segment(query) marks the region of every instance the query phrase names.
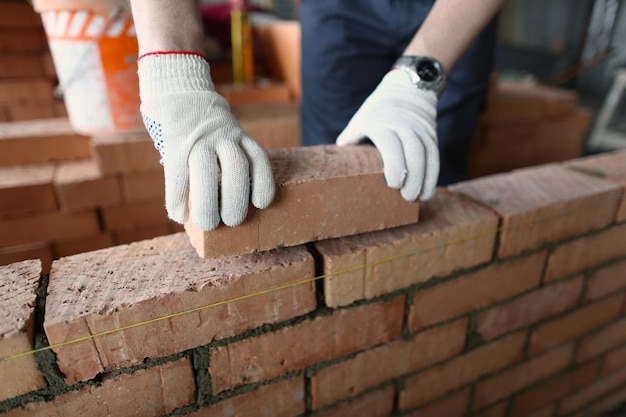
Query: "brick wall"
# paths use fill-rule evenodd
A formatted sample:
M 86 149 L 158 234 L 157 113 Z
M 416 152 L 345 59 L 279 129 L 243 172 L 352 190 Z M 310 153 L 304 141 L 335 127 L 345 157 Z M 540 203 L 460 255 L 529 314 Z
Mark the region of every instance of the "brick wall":
M 165 416 L 435 416 L 452 417 L 597 416 L 626 400 L 626 229 L 624 207 L 626 151 L 484 177 L 439 190 L 434 199 L 420 205 L 419 222 L 403 226 L 259 252 L 211 259 L 200 258 L 184 232 L 66 257 L 53 262 L 51 273 L 40 278 L 41 264 L 36 259 L 2 267 L 3 287 L 0 309 L 0 369 L 0 411 L 9 416 L 126 415 Z M 350 207 L 345 216 L 354 216 L 360 208 Z M 319 193 L 334 193 L 331 184 Z

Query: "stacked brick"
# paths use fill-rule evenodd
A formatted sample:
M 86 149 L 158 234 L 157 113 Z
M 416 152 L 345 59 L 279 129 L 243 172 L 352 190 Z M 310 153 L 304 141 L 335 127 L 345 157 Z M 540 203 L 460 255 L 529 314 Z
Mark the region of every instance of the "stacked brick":
M 7 416 L 115 415 L 254 416 L 322 416 L 569 417 L 598 416 L 626 400 L 626 228 L 624 206 L 626 151 L 541 166 L 476 179 L 439 190 L 433 200 L 421 204 L 418 223 L 290 246 L 287 237 L 281 248 L 203 260 L 184 232 L 68 257 L 54 262 L 48 281 L 42 279 L 38 301 L 40 316 L 31 332 L 55 353 L 39 350 L 33 355 L 45 384 L 5 376 L 11 391 L 0 404 Z M 32 315 L 32 306 L 11 299 L 21 312 L 1 321 L 0 329 L 14 328 L 24 336 L 28 329 L 17 317 Z M 0 338 L 1 365 L 29 356 L 2 351 L 5 339 Z M 322 201 L 339 191 L 331 180 L 315 196 Z M 14 264 L 0 268 L 3 277 L 24 269 Z M 24 279 L 20 293 L 32 295 L 33 280 Z M 359 215 L 360 207 L 335 207 Z
M 0 122 L 17 121 L 63 117 L 67 115 L 63 101 L 55 98 L 53 94 L 53 89 L 57 82 L 56 75 L 41 18 L 26 1 L 5 1 L 0 1 Z
M 468 160 L 468 175 L 472 178 L 529 166 L 578 158 L 583 155 L 584 141 L 592 120 L 592 112 L 588 109 L 580 107 L 577 92 L 545 85 L 524 82 L 502 81 L 493 75 L 485 110 L 481 117 L 477 131 L 471 145 Z

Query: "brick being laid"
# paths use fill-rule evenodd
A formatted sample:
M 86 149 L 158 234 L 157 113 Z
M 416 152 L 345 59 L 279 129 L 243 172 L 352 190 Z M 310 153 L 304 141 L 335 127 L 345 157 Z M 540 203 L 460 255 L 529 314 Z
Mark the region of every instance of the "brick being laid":
M 403 200 L 398 190 L 387 187 L 384 180 L 382 160 L 377 149 L 369 146 L 347 146 L 343 147 L 329 146 L 301 147 L 268 151 L 277 185 L 276 199 L 268 209 L 260 210 L 251 208 L 243 224 L 234 228 L 223 226 L 208 232 L 199 229 L 190 221 L 186 222 L 185 228 L 192 244 L 202 258 L 213 258 L 290 246 L 331 238 L 345 236 L 418 222 L 419 202 L 410 203 Z
M 34 328 L 36 296 L 41 270 L 41 262 L 37 260 L 28 260 L 0 267 L 0 358 L 9 358 L 0 362 L 0 375 L 4 376 L 0 385 L 0 401 L 4 400 L 42 388 L 47 385 L 43 377 L 39 372 L 33 354 L 16 357 L 12 359 L 10 357 L 32 351 L 34 347 L 33 338 Z
M 524 251 L 539 248 L 546 244 L 608 226 L 615 221 L 617 209 L 621 199 L 622 187 L 612 182 L 573 171 L 557 165 L 547 165 L 523 169 L 464 182 L 449 187 L 449 189 L 470 197 L 490 207 L 501 216 L 500 244 L 498 252 L 500 258 L 519 254 Z
M 184 233 L 163 237 L 67 257 L 54 262 L 50 276 L 44 328 L 51 345 L 72 342 L 54 349 L 58 365 L 68 383 L 87 380 L 102 372 L 141 363 L 147 357 L 163 357 L 243 332 L 266 323 L 278 322 L 308 313 L 316 308 L 314 282 L 288 285 L 315 277 L 313 257 L 302 247 L 298 247 L 207 261 L 198 257 Z

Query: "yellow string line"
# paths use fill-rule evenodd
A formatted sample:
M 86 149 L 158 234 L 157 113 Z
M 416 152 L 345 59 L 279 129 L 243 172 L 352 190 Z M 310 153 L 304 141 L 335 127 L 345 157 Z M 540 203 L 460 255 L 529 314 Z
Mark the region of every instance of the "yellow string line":
M 81 342 L 91 340 L 96 338 L 165 320 L 239 301 L 285 289 L 312 282 L 325 278 L 338 276 L 377 265 L 392 262 L 396 260 L 461 243 L 525 226 L 532 225 L 542 221 L 560 217 L 582 209 L 587 209 L 595 206 L 619 200 L 623 197 L 619 195 L 618 197 L 613 197 L 578 205 L 569 209 L 565 209 L 558 212 L 528 219 L 512 226 L 504 227 L 497 227 L 496 229 L 481 233 L 464 237 L 401 254 L 396 255 L 337 271 L 329 274 L 325 274 L 281 285 L 256 292 L 232 298 L 187 310 L 174 313 L 96 333 L 16 354 L 0 358 L 0 362 L 15 360 L 19 358 Z

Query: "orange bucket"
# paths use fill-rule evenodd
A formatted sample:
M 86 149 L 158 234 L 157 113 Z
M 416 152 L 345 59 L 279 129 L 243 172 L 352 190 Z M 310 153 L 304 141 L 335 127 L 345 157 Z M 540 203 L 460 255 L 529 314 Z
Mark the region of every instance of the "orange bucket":
M 73 0 L 33 0 L 33 6 L 41 15 L 59 82 L 57 89 L 63 96 L 71 125 L 78 133 L 93 134 L 105 132 L 123 132 L 138 131 L 144 129 L 140 112 L 139 85 L 137 74 L 137 59 L 138 49 L 136 33 L 130 11 L 122 6 L 120 2 L 109 0 Z

